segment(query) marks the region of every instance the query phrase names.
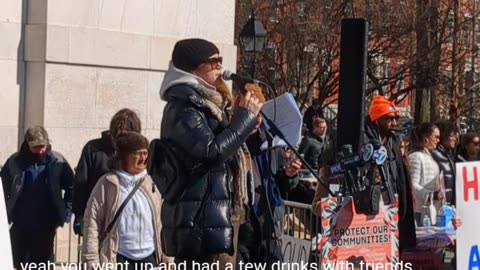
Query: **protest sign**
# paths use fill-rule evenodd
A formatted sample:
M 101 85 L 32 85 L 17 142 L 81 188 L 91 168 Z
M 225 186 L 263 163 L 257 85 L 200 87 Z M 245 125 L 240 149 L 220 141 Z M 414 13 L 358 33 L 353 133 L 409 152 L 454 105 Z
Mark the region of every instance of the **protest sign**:
M 368 215 L 356 213 L 353 200 L 349 197 L 345 198 L 342 202 L 338 202 L 337 197 L 329 197 L 322 200 L 322 211 L 321 220 L 324 233 L 318 245 L 318 250 L 322 258 L 320 268 L 326 268 L 337 269 L 339 265 L 354 265 L 360 269 L 367 269 L 365 265 L 375 265 L 382 264 L 384 267 L 388 265 L 396 266 L 399 262 L 398 200 L 395 204 L 389 205 L 384 205 L 382 200 L 380 203 L 380 212 L 376 215 Z
M 11 245 L 9 231 L 9 225 L 8 225 L 6 209 L 5 202 L 3 198 L 3 187 L 0 183 L 0 197 L 1 195 L 0 202 L 0 269 L 13 269 L 13 263 L 12 258 Z
M 478 232 L 478 228 L 480 228 L 480 220 L 477 215 L 480 211 L 480 188 L 479 184 L 480 162 L 469 162 L 465 163 L 456 163 L 456 198 L 457 216 L 462 219 L 462 226 L 456 231 L 457 247 L 457 256 L 457 269 L 480 269 L 480 252 L 479 248 L 480 244 L 480 235 Z
M 281 235 L 280 238 L 283 257 L 283 262 L 293 263 L 297 263 L 308 262 L 310 254 L 311 246 L 311 242 L 306 240 L 298 239 L 288 235 Z

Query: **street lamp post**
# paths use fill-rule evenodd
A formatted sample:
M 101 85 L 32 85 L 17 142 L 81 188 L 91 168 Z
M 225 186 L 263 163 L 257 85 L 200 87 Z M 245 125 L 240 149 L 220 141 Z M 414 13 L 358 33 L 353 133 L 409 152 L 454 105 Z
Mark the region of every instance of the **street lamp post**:
M 251 55 L 252 59 L 251 64 L 251 78 L 255 80 L 256 74 L 256 53 L 264 51 L 263 50 L 267 34 L 267 33 L 262 23 L 255 16 L 253 10 L 250 18 L 246 23 L 243 28 L 240 34 L 240 41 L 244 52 L 244 56 Z

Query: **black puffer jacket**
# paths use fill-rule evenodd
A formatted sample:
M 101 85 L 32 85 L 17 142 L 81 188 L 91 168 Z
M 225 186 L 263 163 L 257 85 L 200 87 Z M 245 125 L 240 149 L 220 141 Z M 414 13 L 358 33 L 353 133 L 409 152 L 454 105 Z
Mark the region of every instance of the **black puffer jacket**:
M 228 164 L 230 159 L 240 148 L 242 144 L 253 130 L 256 123 L 256 116 L 245 109 L 239 108 L 233 116 L 232 121 L 227 123 L 225 113 L 222 122 L 218 121 L 208 108 L 207 101 L 197 93 L 196 87 L 202 87 L 201 85 L 181 84 L 177 83 L 165 90 L 163 85 L 161 92 L 162 98 L 168 101 L 164 111 L 161 128 L 161 138 L 170 142 L 177 157 L 186 166 L 185 170 L 187 175 L 184 180 L 184 188 L 177 201 L 172 203 L 164 202 L 162 206 L 162 241 L 163 249 L 167 255 L 182 259 L 201 257 L 206 255 L 226 252 L 233 255 L 233 229 L 231 221 L 232 201 L 232 179 Z M 202 173 L 198 174 L 192 172 L 194 167 L 202 167 Z
M 437 148 L 431 152 L 433 159 L 437 162 L 439 166 L 441 171 L 443 171 L 444 181 L 445 179 L 446 198 L 446 202 L 450 203 L 451 205 L 455 205 L 455 179 L 456 175 L 455 172 L 455 168 L 454 153 L 447 150 L 444 146 L 439 144 Z
M 112 140 L 108 131 L 103 131 L 100 138 L 87 142 L 82 151 L 76 170 L 74 186 L 73 211 L 76 217 L 83 217 L 86 205 L 91 193 L 97 182 L 105 173 L 109 172 L 108 163 L 109 159 L 113 156 L 115 150 L 113 146 Z

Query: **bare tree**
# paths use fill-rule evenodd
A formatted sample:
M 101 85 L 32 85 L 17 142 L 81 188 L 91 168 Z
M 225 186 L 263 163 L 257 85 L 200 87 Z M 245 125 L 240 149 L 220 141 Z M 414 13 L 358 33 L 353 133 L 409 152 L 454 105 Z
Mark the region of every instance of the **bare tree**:
M 466 76 L 465 67 L 467 58 L 471 50 L 467 37 L 473 38 L 474 33 L 465 14 L 475 15 L 468 1 L 452 0 L 401 0 L 394 1 L 372 0 L 345 0 L 341 1 L 327 0 L 237 0 L 236 37 L 253 9 L 268 31 L 267 49 L 259 56 L 258 77 L 273 85 L 277 94 L 288 92 L 293 94 L 301 108 L 305 109 L 314 98 L 318 98 L 324 107 L 336 101 L 338 88 L 340 41 L 340 23 L 343 18 L 350 16 L 367 18 L 370 23 L 367 77 L 368 75 L 367 95 L 383 92 L 389 99 L 399 102 L 408 97 L 415 96 L 415 122 L 433 121 L 450 114 L 453 121 L 465 112 L 460 97 L 462 92 L 468 86 L 464 83 Z M 241 64 L 238 70 L 245 72 L 247 60 L 240 50 Z

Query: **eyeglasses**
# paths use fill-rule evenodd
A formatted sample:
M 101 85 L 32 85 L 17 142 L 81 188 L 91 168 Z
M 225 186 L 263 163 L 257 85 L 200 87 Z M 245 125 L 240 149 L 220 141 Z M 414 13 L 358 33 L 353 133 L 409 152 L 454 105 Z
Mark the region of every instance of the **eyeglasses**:
M 148 151 L 146 150 L 140 150 L 133 153 L 133 154 L 136 158 L 147 157 L 148 157 Z
M 210 58 L 206 60 L 205 64 L 210 64 L 212 69 L 221 69 L 223 61 L 223 58 L 221 57 L 218 57 L 214 58 Z

